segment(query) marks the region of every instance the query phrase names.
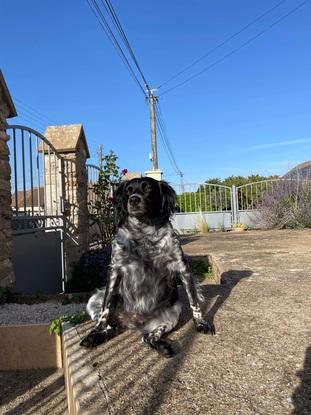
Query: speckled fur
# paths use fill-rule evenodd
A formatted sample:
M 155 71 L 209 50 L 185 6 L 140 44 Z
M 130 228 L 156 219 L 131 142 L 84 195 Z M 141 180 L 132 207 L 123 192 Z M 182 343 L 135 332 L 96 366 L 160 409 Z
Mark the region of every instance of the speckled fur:
M 85 347 L 93 347 L 112 336 L 105 337 L 106 329 L 116 326 L 135 327 L 141 330 L 145 342 L 165 356 L 171 356 L 173 351 L 170 345 L 162 339 L 163 335 L 171 330 L 177 325 L 181 311 L 181 305 L 178 299 L 177 285 L 180 277 L 186 291 L 193 314 L 194 323 L 199 331 L 214 333 L 214 328 L 203 317 L 200 304 L 202 299 L 186 263 L 178 240 L 169 221 L 169 217 L 173 212 L 175 205 L 175 192 L 166 182 L 158 182 L 149 178 L 142 178 L 129 181 L 120 185 L 115 194 L 119 223 L 119 227 L 112 244 L 112 251 L 111 272 L 106 289 L 98 292 L 89 299 L 87 310 L 93 319 L 97 322 L 95 327 L 81 343 Z

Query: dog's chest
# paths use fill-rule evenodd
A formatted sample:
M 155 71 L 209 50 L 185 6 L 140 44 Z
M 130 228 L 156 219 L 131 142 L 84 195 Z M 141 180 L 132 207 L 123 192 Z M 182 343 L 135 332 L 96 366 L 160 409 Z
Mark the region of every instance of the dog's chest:
M 114 241 L 114 256 L 121 257 L 120 260 L 134 260 L 139 258 L 144 260 L 155 261 L 162 257 L 164 258 L 169 256 L 176 251 L 176 242 L 173 234 L 171 228 L 167 227 L 156 231 L 153 227 L 146 226 L 136 229 L 119 229 L 118 233 Z
M 131 233 L 123 230 L 119 231 L 115 241 L 113 252 L 113 266 L 115 266 L 120 270 L 122 275 L 120 287 L 122 296 L 129 308 L 133 307 L 140 310 L 147 310 L 152 308 L 157 301 L 163 297 L 171 285 L 172 272 L 170 270 L 170 264 L 175 260 L 176 252 L 176 244 L 169 229 L 155 234 L 150 233 L 141 235 Z

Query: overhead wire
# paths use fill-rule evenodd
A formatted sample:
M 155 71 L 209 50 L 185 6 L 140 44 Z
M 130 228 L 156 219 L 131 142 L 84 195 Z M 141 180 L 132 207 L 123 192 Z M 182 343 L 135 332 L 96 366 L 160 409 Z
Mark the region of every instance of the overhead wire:
M 268 31 L 302 7 L 310 0 L 305 0 L 299 4 L 284 15 L 275 21 L 267 27 L 252 37 L 242 44 L 208 66 L 204 68 L 200 71 L 174 86 L 168 89 L 163 92 L 158 96 L 160 97 L 168 93 L 198 77 L 203 73 L 211 69 L 249 44 L 253 41 L 261 36 Z
M 45 129 L 47 125 L 49 125 L 50 124 L 46 122 L 41 120 L 41 119 L 35 116 L 30 112 L 25 109 L 21 108 L 20 109 L 18 105 L 17 108 L 17 112 L 18 116 L 23 116 L 28 118 L 35 122 L 43 128 L 44 127 Z
M 28 122 L 40 132 L 40 131 L 44 131 L 46 127 L 44 125 L 44 127 L 40 124 L 39 124 L 35 121 L 34 121 L 26 116 L 22 115 L 24 114 L 19 114 L 21 115 L 18 115 L 19 118 L 27 122 L 28 124 Z M 10 125 L 15 124 L 14 123 L 14 122 L 11 124 L 10 122 Z
M 144 83 L 146 90 L 143 90 L 144 94 L 147 99 L 153 95 L 153 92 L 150 88 L 147 80 L 138 62 L 128 39 L 123 29 L 119 19 L 113 6 L 109 0 L 101 0 L 101 2 L 111 20 L 112 24 L 122 40 L 125 47 Z M 87 0 L 89 6 L 101 25 L 107 36 L 115 48 L 133 77 L 141 89 L 143 89 L 132 67 L 116 37 L 114 34 L 96 0 Z M 164 150 L 166 153 L 171 164 L 178 175 L 183 176 L 177 164 L 171 147 L 167 135 L 166 129 L 160 108 L 157 104 L 155 108 L 156 121 L 162 142 Z
M 112 21 L 112 22 L 119 33 L 122 39 L 124 44 L 128 51 L 137 69 L 140 74 L 143 81 L 147 90 L 150 90 L 148 83 L 144 74 L 137 60 L 133 50 L 126 35 L 124 31 L 121 23 L 110 0 L 101 0 L 101 1 L 110 17 Z
M 160 105 L 158 101 L 156 101 L 156 106 L 155 111 L 165 137 L 165 140 L 167 144 L 167 146 L 170 152 L 173 159 L 174 159 L 173 153 L 170 142 L 168 137 L 167 130 L 164 120 Z M 175 163 L 177 168 L 178 168 L 176 161 Z
M 217 45 L 212 48 L 207 52 L 203 55 L 181 70 L 157 87 L 159 89 L 187 71 L 201 61 L 223 46 L 228 43 L 237 36 L 245 31 L 250 27 L 261 19 L 284 3 L 289 0 L 281 0 L 281 1 L 258 16 L 253 20 L 238 31 L 234 33 L 228 37 L 223 41 Z
M 95 0 L 86 0 L 93 13 L 97 19 L 100 25 L 116 51 L 133 79 L 145 97 L 146 97 L 146 93 L 144 89 L 136 75 L 130 63 L 118 41 L 115 36 L 106 19 L 100 8 Z
M 164 147 L 164 149 L 173 168 L 178 175 L 182 177 L 184 175 L 183 174 L 178 166 L 169 140 L 165 123 L 163 117 L 161 109 L 158 102 L 156 101 L 155 109 L 156 121 Z
M 112 30 L 96 0 L 86 0 L 93 13 L 127 69 L 139 88 L 146 98 L 153 94 L 136 57 L 115 10 L 110 0 L 100 0 L 115 29 L 122 41 L 144 84 L 143 88 L 128 58 Z M 262 35 L 306 4 L 310 0 L 305 0 L 299 4 L 267 27 L 222 57 L 185 80 L 166 90 L 158 96 L 162 96 L 192 80 L 212 68 L 237 52 Z M 273 11 L 287 0 L 282 0 L 257 17 L 241 29 L 230 36 L 179 72 L 171 77 L 160 85 L 158 89 L 162 87 L 178 77 L 218 49 L 246 30 L 269 13 Z M 170 143 L 168 139 L 166 127 L 163 118 L 160 107 L 156 100 L 155 112 L 156 120 L 165 151 L 175 171 L 182 176 L 182 174 L 176 162 Z
M 18 117 L 22 118 L 29 122 L 34 123 L 42 129 L 45 130 L 47 128 L 47 124 L 45 124 L 37 119 L 28 114 L 27 114 L 22 111 L 18 111 Z
M 57 123 L 51 119 L 28 104 L 25 103 L 17 97 L 13 96 L 13 100 L 17 103 L 17 106 L 19 106 L 24 110 L 22 111 L 26 111 L 39 119 L 40 119 L 45 123 L 49 123 L 53 124 Z
M 179 173 L 174 164 L 174 162 L 169 151 L 167 147 L 167 144 L 164 137 L 165 137 L 160 123 L 158 118 L 156 118 L 156 122 L 161 140 L 163 145 L 164 152 L 165 152 L 170 163 L 177 175 L 179 175 Z

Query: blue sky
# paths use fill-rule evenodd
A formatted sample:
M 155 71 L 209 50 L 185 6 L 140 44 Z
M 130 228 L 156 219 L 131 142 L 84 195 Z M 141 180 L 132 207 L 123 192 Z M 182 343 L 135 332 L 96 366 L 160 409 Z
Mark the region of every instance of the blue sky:
M 198 77 L 160 97 L 160 103 L 174 155 L 186 183 L 199 183 L 211 177 L 226 177 L 230 175 L 269 174 L 282 174 L 298 163 L 311 159 L 310 103 L 311 99 L 310 69 L 311 59 L 311 0 L 304 6 L 246 46 Z M 2 23 L 0 27 L 1 47 L 0 64 L 20 116 L 12 122 L 32 127 L 42 132 L 48 124 L 83 123 L 86 132 L 93 164 L 97 162 L 96 148 L 103 143 L 104 153 L 111 149 L 119 156 L 119 166 L 134 171 L 144 171 L 152 167 L 149 160 L 150 144 L 149 111 L 146 102 L 103 32 L 85 0 L 1 0 Z M 149 84 L 156 87 L 281 1 L 211 0 L 172 0 L 168 1 L 112 0 L 119 17 Z M 303 1 L 287 0 L 231 41 L 208 56 L 181 77 L 161 88 L 159 94 L 220 59 L 272 24 Z M 168 181 L 176 184 L 179 180 L 164 151 L 162 143 L 159 138 L 159 165 Z M 35 109 L 50 120 L 39 118 Z

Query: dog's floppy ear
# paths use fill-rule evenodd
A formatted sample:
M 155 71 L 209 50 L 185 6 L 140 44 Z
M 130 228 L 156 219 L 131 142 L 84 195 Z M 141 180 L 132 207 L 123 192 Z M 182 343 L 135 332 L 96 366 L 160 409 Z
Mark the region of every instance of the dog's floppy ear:
M 163 181 L 159 182 L 161 197 L 162 195 L 162 207 L 161 211 L 166 217 L 170 217 L 175 211 L 176 203 L 176 193 L 174 189 L 167 183 Z
M 127 211 L 124 205 L 124 193 L 127 182 L 128 181 L 122 181 L 115 190 L 113 196 L 114 205 L 116 214 L 116 218 L 117 226 L 121 226 L 127 216 Z

